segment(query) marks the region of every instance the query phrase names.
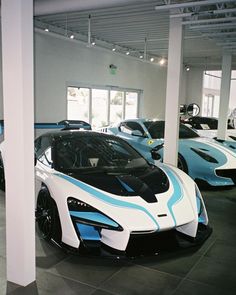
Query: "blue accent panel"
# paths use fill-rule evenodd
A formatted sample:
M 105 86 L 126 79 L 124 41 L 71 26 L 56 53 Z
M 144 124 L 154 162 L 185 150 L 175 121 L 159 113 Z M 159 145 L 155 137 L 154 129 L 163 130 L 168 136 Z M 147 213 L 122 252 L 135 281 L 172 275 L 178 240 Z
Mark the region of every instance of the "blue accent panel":
M 174 191 L 167 204 L 168 207 L 175 224 L 176 226 L 176 219 L 173 212 L 173 206 L 179 202 L 180 202 L 183 197 L 183 193 L 182 190 L 181 185 L 178 180 L 177 177 L 169 168 L 165 167 L 162 166 L 162 168 L 168 176 L 169 177 L 174 189 Z
M 76 179 L 64 174 L 61 174 L 55 173 L 55 175 L 63 179 L 68 181 L 73 184 L 79 187 L 83 190 L 90 194 L 94 197 L 105 202 L 114 206 L 122 207 L 126 208 L 139 210 L 143 212 L 149 216 L 155 224 L 159 230 L 159 226 L 157 222 L 150 212 L 145 208 L 139 205 L 131 203 L 126 201 L 118 200 L 109 196 L 102 192 L 101 192 L 94 188 Z
M 98 241 L 100 240 L 100 236 L 98 230 L 95 229 L 94 226 L 86 225 L 78 223 L 76 223 L 77 228 L 79 231 L 80 235 L 83 240 L 91 240 Z
M 198 196 L 197 198 L 196 196 L 197 209 L 198 215 L 200 213 L 201 205 L 201 201 Z
M 198 214 L 200 213 L 202 205 L 202 202 L 199 190 L 196 185 L 196 198 L 197 208 Z M 205 221 L 206 221 L 204 216 L 203 215 L 202 213 L 198 218 L 198 222 L 201 223 L 205 223 Z
M 70 215 L 76 217 L 88 220 L 88 221 L 92 221 L 97 222 L 108 225 L 115 227 L 116 227 L 120 226 L 115 222 L 109 218 L 102 214 L 97 212 L 84 212 L 74 211 L 70 211 Z
M 118 178 L 117 178 L 121 184 L 127 191 L 128 192 L 134 192 L 134 190 L 124 182 L 120 179 Z
M 205 223 L 205 219 L 204 218 L 200 216 L 198 219 L 198 222 L 201 223 Z
M 56 123 L 35 123 L 34 126 L 35 129 L 60 129 L 65 128 L 65 125 L 59 125 Z

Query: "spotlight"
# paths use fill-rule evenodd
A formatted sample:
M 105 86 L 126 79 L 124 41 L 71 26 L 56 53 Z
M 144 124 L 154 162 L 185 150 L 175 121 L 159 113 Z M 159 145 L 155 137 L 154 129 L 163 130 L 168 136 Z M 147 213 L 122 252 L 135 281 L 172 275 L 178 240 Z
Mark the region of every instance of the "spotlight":
M 115 52 L 116 50 L 115 46 L 114 48 L 113 46 L 112 51 Z
M 140 55 L 139 58 L 142 59 L 143 59 L 143 55 Z
M 91 46 L 96 46 L 94 45 L 96 44 L 94 40 L 91 44 L 93 45 Z
M 131 53 L 128 51 L 127 50 L 126 55 L 129 55 Z
M 159 62 L 160 65 L 164 65 L 166 63 L 166 59 L 162 58 L 161 58 Z
M 153 57 L 149 59 L 151 60 L 149 61 L 154 62 L 154 58 Z
M 70 35 L 70 39 L 74 39 L 74 35 L 72 35 L 74 34 Z
M 190 67 L 189 66 L 185 66 L 186 71 L 190 71 Z
M 47 28 L 45 28 L 45 32 L 49 32 L 49 29 Z

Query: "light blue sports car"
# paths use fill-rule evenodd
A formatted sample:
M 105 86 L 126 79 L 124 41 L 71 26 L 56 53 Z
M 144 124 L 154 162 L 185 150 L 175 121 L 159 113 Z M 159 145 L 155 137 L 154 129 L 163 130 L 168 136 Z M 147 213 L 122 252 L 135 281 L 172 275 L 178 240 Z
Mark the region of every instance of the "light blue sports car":
M 194 180 L 200 184 L 207 184 L 213 186 L 231 186 L 236 184 L 236 153 L 231 149 L 219 143 L 212 139 L 200 137 L 195 131 L 180 123 L 179 139 L 178 167 L 190 175 Z M 150 162 L 162 161 L 163 157 L 164 139 L 164 130 L 165 122 L 160 120 L 136 119 L 129 119 L 112 126 L 101 129 L 105 132 L 116 135 L 126 140 L 134 147 Z

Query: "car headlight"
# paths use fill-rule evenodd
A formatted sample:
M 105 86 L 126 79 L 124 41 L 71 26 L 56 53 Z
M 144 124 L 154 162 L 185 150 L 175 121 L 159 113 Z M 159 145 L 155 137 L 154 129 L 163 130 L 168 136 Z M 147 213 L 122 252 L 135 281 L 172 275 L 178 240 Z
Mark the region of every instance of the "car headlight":
M 197 154 L 202 158 L 208 162 L 215 163 L 219 163 L 215 158 L 204 152 L 198 149 L 192 148 L 190 149 L 195 152 Z
M 77 223 L 96 227 L 101 228 L 119 231 L 122 231 L 123 229 L 121 226 L 112 219 L 106 215 L 90 205 L 82 201 L 76 199 L 70 196 L 67 200 L 68 208 L 71 216 L 74 222 Z

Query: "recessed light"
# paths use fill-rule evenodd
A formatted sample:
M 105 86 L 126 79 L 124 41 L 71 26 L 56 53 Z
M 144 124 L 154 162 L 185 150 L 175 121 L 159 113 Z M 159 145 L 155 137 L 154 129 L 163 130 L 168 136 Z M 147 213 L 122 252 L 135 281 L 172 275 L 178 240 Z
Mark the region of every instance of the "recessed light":
M 161 58 L 159 62 L 160 65 L 164 65 L 166 63 L 166 59 L 165 58 Z

